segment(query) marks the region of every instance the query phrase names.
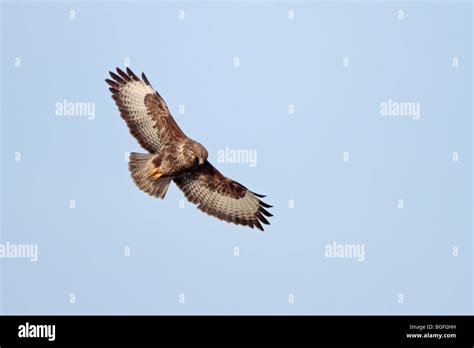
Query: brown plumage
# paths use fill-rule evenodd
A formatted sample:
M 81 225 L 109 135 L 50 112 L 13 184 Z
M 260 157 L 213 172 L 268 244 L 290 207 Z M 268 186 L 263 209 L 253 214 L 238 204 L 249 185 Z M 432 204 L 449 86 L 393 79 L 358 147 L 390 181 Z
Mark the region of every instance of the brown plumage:
M 266 218 L 272 216 L 265 208 L 272 207 L 260 200 L 264 196 L 254 193 L 239 183 L 224 176 L 207 161 L 208 152 L 201 144 L 187 137 L 174 120 L 166 104 L 162 98 L 153 88 L 143 73 L 141 79 L 127 67 L 125 72 L 118 68 L 116 73 L 110 72 L 111 79 L 106 79 L 115 102 L 131 133 L 142 147 L 150 153 L 146 154 L 132 153 L 130 157 L 129 168 L 133 180 L 140 189 L 153 196 L 163 199 L 172 179 L 183 192 L 188 200 L 196 205 L 201 211 L 225 221 L 263 230 L 262 224 L 270 224 Z

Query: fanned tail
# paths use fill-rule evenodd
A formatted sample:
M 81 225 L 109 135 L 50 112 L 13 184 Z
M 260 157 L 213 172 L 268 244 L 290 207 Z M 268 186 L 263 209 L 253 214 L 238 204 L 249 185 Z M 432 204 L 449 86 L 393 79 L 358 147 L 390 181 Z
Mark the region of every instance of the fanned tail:
M 155 155 L 153 154 L 149 154 L 131 153 L 130 156 L 129 166 L 128 166 L 131 173 L 131 177 L 138 188 L 152 196 L 157 197 L 163 199 L 165 196 L 172 178 L 168 177 L 161 178 L 156 180 L 150 177 L 150 171 L 152 168 L 151 161 Z

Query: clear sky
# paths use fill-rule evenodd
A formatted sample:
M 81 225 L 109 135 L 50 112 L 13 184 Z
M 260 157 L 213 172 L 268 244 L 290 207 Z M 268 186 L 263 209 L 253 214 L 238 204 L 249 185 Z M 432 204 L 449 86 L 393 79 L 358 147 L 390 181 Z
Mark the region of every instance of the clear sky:
M 405 2 L 219 1 L 167 2 L 7 2 L 2 2 L 1 83 L 1 244 L 11 251 L 1 258 L 1 313 L 16 314 L 472 314 L 472 5 L 468 1 Z M 173 184 L 163 202 L 136 189 L 127 170 L 126 152 L 143 152 L 120 117 L 104 81 L 110 69 L 128 64 L 137 73 L 144 71 L 186 133 L 206 146 L 210 160 L 222 173 L 265 195 L 274 216 L 265 232 L 232 225 L 207 216 L 183 200 L 184 196 Z M 26 243 L 37 247 L 37 261 L 12 257 L 12 249 Z M 232 161 L 232 151 L 254 156 Z M 219 161 L 220 150 L 230 154 Z

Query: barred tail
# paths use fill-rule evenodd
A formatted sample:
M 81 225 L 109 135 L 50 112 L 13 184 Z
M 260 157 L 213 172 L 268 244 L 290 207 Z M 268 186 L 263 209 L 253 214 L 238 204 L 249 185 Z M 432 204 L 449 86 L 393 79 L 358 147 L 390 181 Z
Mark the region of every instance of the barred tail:
M 154 196 L 163 199 L 165 196 L 172 178 L 168 177 L 161 178 L 157 180 L 152 179 L 149 175 L 151 167 L 151 161 L 155 155 L 153 154 L 149 154 L 131 153 L 130 156 L 129 166 L 128 166 L 131 173 L 131 177 L 138 188 L 152 196 Z

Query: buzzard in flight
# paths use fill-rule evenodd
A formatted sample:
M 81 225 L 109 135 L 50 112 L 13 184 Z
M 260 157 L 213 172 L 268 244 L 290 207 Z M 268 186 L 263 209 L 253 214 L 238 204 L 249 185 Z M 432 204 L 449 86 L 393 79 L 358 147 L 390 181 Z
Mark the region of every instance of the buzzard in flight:
M 158 92 L 153 89 L 146 76 L 142 72 L 142 78 L 137 77 L 128 67 L 125 72 L 118 68 L 116 73 L 110 72 L 111 79 L 106 79 L 116 104 L 131 133 L 142 147 L 147 150 L 148 154 L 130 153 L 129 169 L 133 180 L 138 187 L 150 195 L 163 199 L 172 180 L 181 189 L 188 200 L 193 203 L 202 211 L 225 221 L 263 230 L 262 224 L 270 224 L 265 217 L 273 216 L 265 209 L 271 206 L 259 200 L 265 196 L 254 193 L 242 185 L 222 175 L 208 160 L 208 152 L 203 145 L 187 137 L 174 120 L 166 104 Z

